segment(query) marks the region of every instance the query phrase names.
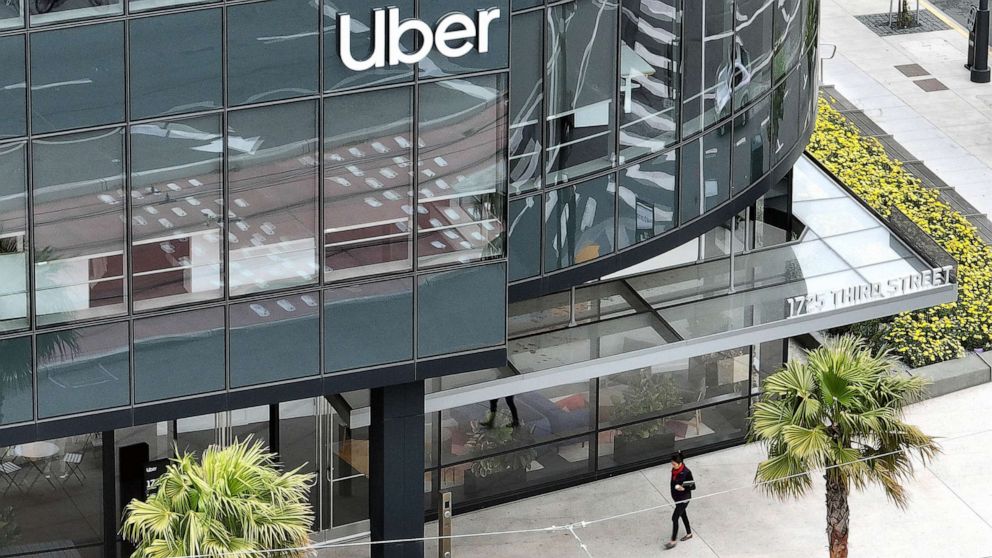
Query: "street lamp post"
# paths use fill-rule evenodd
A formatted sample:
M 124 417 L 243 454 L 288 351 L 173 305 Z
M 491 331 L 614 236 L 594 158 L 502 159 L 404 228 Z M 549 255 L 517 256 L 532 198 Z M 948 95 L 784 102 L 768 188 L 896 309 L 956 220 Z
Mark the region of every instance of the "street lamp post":
M 969 39 L 971 48 L 974 54 L 969 67 L 971 81 L 977 83 L 989 83 L 992 76 L 988 63 L 990 21 L 989 0 L 979 0 L 979 6 L 976 12 L 972 30 Z

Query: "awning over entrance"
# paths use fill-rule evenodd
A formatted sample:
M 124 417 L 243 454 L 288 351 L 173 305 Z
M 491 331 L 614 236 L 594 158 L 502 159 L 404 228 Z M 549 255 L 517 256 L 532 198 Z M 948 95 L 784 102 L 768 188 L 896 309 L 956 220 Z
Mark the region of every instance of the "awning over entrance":
M 438 389 L 426 397 L 426 411 L 434 411 L 613 374 L 661 363 L 777 340 L 954 301 L 956 297 L 953 269 L 925 258 L 815 164 L 804 158 L 795 166 L 792 204 L 794 217 L 806 226 L 797 240 L 768 248 L 598 283 L 589 286 L 520 303 L 510 310 L 509 367 L 439 380 Z M 352 415 L 361 424 L 360 410 Z

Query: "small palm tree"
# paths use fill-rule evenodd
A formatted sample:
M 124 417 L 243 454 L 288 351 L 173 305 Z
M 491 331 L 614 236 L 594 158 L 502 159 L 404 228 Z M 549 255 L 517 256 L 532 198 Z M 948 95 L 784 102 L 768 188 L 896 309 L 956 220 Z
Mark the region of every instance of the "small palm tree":
M 871 484 L 881 485 L 890 500 L 903 509 L 909 501 L 903 483 L 913 476 L 914 469 L 910 453 L 917 453 L 925 462 L 941 451 L 933 438 L 902 420 L 904 407 L 922 396 L 927 384 L 925 379 L 892 373 L 896 360 L 886 351 L 873 352 L 861 338 L 848 335 L 827 341 L 824 346 L 808 352 L 806 362 L 792 360 L 781 370 L 764 380 L 764 394 L 753 410 L 750 439 L 766 445 L 768 456 L 757 468 L 756 481 L 767 494 L 783 499 L 806 495 L 812 488 L 811 470 L 825 470 L 827 530 L 831 558 L 847 557 L 850 514 L 847 499 L 852 488 L 862 489 Z
M 264 451 L 261 443 L 247 440 L 224 448 L 211 447 L 205 451 L 200 462 L 189 452 L 173 459 L 166 472 L 153 486 L 156 491 L 146 501 L 132 500 L 126 507 L 122 535 L 137 547 L 131 558 L 171 558 L 187 556 L 224 556 L 233 554 L 243 558 L 262 558 L 300 556 L 302 552 L 292 550 L 306 546 L 313 515 L 307 496 L 313 481 L 313 475 L 280 471 L 273 454 Z M 262 550 L 280 550 L 291 549 L 281 554 L 262 554 Z

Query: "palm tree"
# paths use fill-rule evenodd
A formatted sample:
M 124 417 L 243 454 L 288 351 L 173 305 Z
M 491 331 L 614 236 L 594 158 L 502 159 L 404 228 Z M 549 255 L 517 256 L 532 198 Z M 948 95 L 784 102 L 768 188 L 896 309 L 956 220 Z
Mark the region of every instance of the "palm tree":
M 200 462 L 189 452 L 173 459 L 166 472 L 153 486 L 154 492 L 147 501 L 133 500 L 126 507 L 122 535 L 137 547 L 131 558 L 169 558 L 200 555 L 219 556 L 234 554 L 242 558 L 298 557 L 303 554 L 298 549 L 307 545 L 309 529 L 313 521 L 313 513 L 308 500 L 308 492 L 314 480 L 313 475 L 280 471 L 272 454 L 265 451 L 260 442 L 252 443 L 250 439 L 224 448 L 210 447 L 204 453 Z M 288 550 L 279 554 L 261 553 L 265 550 Z
M 812 470 L 825 470 L 827 531 L 831 558 L 846 558 L 848 550 L 849 516 L 848 498 L 851 488 L 862 489 L 871 484 L 881 485 L 890 500 L 902 509 L 908 504 L 908 496 L 903 484 L 914 475 L 911 453 L 918 454 L 925 462 L 941 451 L 934 439 L 903 420 L 904 407 L 924 395 L 927 381 L 922 378 L 892 372 L 896 360 L 886 350 L 873 352 L 861 338 L 847 335 L 830 340 L 821 347 L 806 353 L 806 362 L 793 360 L 763 382 L 764 394 L 755 406 L 751 420 L 750 439 L 766 445 L 768 458 L 757 466 L 756 481 L 761 489 L 772 496 L 785 499 L 803 496 L 812 490 Z

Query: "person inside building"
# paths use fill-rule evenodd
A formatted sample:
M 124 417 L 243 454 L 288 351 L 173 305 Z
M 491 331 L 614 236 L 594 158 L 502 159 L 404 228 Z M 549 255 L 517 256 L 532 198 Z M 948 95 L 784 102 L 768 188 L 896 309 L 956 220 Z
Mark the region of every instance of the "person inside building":
M 511 395 L 504 398 L 510 411 L 512 418 L 511 427 L 517 427 L 520 423 L 517 409 L 514 400 L 514 396 Z M 494 424 L 497 414 L 498 398 L 490 400 L 490 410 L 488 416 L 481 424 L 484 426 L 490 427 Z

